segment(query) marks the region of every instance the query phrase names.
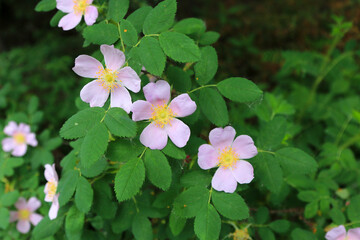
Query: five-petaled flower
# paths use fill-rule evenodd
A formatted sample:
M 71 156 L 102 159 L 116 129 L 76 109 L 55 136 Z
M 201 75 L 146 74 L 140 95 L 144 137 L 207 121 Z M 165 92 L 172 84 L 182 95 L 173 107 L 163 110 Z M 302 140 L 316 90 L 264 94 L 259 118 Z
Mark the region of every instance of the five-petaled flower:
M 4 133 L 10 136 L 2 140 L 2 147 L 5 152 L 11 152 L 12 155 L 18 157 L 22 156 L 26 153 L 27 149 L 27 145 L 30 145 L 34 147 L 37 146 L 38 143 L 36 139 L 35 134 L 30 132 L 30 126 L 21 122 L 18 126 L 14 121 L 10 121 L 6 127 L 4 129 Z
M 124 109 L 129 114 L 132 104 L 131 97 L 127 89 L 128 89 L 136 93 L 140 91 L 141 81 L 136 72 L 130 67 L 121 68 L 125 62 L 125 55 L 120 50 L 108 45 L 101 45 L 100 49 L 103 55 L 104 55 L 106 68 L 104 68 L 100 62 L 94 58 L 87 55 L 81 55 L 75 59 L 75 66 L 73 67 L 73 71 L 80 76 L 87 78 L 97 78 L 84 86 L 80 93 L 81 99 L 85 102 L 90 103 L 90 107 L 102 107 L 110 95 L 111 95 L 110 103 L 112 107 L 119 107 Z
M 98 17 L 98 11 L 96 7 L 92 5 L 93 0 L 56 0 L 56 8 L 67 14 L 60 19 L 58 26 L 63 28 L 63 30 L 70 30 L 74 28 L 79 24 L 84 14 L 85 23 L 88 25 L 93 25 Z
M 169 105 L 170 95 L 170 86 L 165 80 L 160 80 L 155 83 L 148 83 L 143 89 L 145 97 L 147 101 L 141 100 L 134 102 L 131 111 L 133 112 L 132 119 L 135 121 L 139 121 L 149 119 L 151 123 L 144 129 L 140 136 L 140 140 L 142 144 L 151 149 L 162 149 L 167 145 L 168 135 L 172 142 L 178 147 L 184 147 L 188 141 L 190 136 L 190 128 L 175 117 L 185 117 L 191 115 L 196 109 L 196 103 L 192 101 L 188 94 L 182 94 L 174 98 Z
M 48 202 L 52 202 L 52 204 L 48 214 L 50 220 L 56 219 L 59 208 L 59 203 L 58 199 L 59 197 L 59 193 L 56 194 L 58 183 L 58 177 L 57 173 L 55 169 L 55 164 L 51 165 L 46 163 L 45 168 L 44 175 L 47 181 L 48 181 L 45 186 L 44 190 L 45 196 L 45 201 Z
M 347 233 L 345 227 L 342 225 L 332 229 L 328 232 L 327 231 L 326 237 L 325 235 L 326 240 L 360 240 L 360 228 L 358 228 L 350 229 Z
M 251 158 L 257 155 L 257 150 L 251 137 L 244 135 L 240 135 L 234 140 L 236 133 L 234 128 L 230 126 L 223 128 L 216 128 L 210 131 L 209 138 L 211 144 L 204 144 L 199 147 L 198 158 L 198 164 L 203 169 L 210 169 L 219 166 L 214 175 L 212 181 L 212 187 L 218 191 L 223 191 L 228 193 L 232 193 L 236 190 L 237 182 L 241 184 L 250 183 L 254 177 L 252 165 L 249 162 L 242 160 Z
M 30 222 L 35 226 L 41 221 L 43 217 L 33 211 L 37 210 L 41 205 L 41 203 L 37 198 L 33 197 L 32 197 L 27 201 L 22 197 L 21 196 L 15 204 L 15 207 L 19 210 L 15 211 L 11 211 L 10 214 L 10 222 L 18 221 L 16 226 L 18 231 L 22 233 L 26 233 L 29 232 L 30 228 Z

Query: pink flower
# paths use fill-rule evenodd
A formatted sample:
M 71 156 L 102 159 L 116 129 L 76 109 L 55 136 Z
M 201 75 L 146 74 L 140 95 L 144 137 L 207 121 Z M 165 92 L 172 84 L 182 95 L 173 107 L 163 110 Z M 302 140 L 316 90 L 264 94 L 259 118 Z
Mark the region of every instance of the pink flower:
M 198 158 L 198 163 L 201 168 L 205 170 L 219 166 L 212 180 L 212 187 L 218 191 L 223 191 L 228 193 L 232 193 L 236 190 L 237 182 L 241 184 L 250 183 L 254 177 L 252 165 L 246 161 L 242 160 L 251 158 L 257 155 L 257 150 L 251 137 L 244 135 L 240 135 L 234 140 L 236 133 L 234 128 L 230 126 L 223 128 L 216 128 L 211 131 L 209 135 L 210 144 L 204 144 L 199 147 Z
M 59 194 L 60 193 L 56 194 L 58 183 L 58 177 L 57 173 L 55 169 L 55 164 L 51 165 L 46 163 L 45 168 L 44 175 L 47 181 L 48 181 L 45 186 L 44 193 L 46 194 L 45 199 L 46 202 L 52 202 L 51 209 L 50 207 L 49 214 L 49 219 L 52 220 L 56 218 L 58 213 L 59 207 L 59 201 L 58 203 Z
M 137 121 L 149 119 L 151 123 L 143 131 L 140 136 L 140 140 L 142 144 L 151 149 L 163 149 L 167 144 L 168 135 L 176 147 L 184 147 L 189 139 L 190 135 L 190 128 L 181 121 L 174 117 L 184 117 L 192 114 L 196 109 L 196 105 L 194 101 L 192 101 L 188 94 L 182 94 L 173 99 L 169 105 L 168 105 L 170 98 L 170 86 L 165 80 L 160 80 L 155 83 L 148 83 L 143 89 L 145 97 L 147 101 L 139 100 L 134 103 L 131 110 L 133 113 L 132 120 Z
M 14 121 L 10 121 L 6 127 L 4 129 L 4 133 L 11 137 L 9 137 L 2 140 L 2 147 L 5 152 L 11 152 L 12 155 L 18 157 L 22 156 L 26 153 L 27 149 L 27 145 L 30 145 L 34 147 L 37 146 L 38 143 L 36 139 L 35 134 L 30 132 L 30 126 L 21 122 L 18 126 Z
M 141 80 L 135 71 L 130 67 L 121 68 L 125 62 L 125 55 L 119 50 L 112 45 L 101 45 L 100 49 L 105 59 L 106 68 L 104 69 L 101 63 L 94 58 L 86 55 L 81 55 L 75 59 L 75 66 L 73 70 L 75 73 L 83 77 L 90 78 L 97 78 L 84 86 L 80 93 L 81 99 L 85 102 L 90 103 L 90 107 L 102 107 L 111 94 L 111 107 L 119 107 L 124 109 L 129 114 L 132 104 L 131 97 L 127 89 L 128 89 L 136 93 L 140 91 Z
M 326 237 L 325 235 L 326 240 L 360 240 L 360 228 L 358 228 L 350 229 L 347 233 L 345 227 L 342 225 L 332 229 L 328 232 L 327 231 Z
M 40 215 L 33 212 L 36 210 L 41 206 L 41 202 L 36 198 L 35 197 L 31 197 L 28 201 L 28 202 L 22 197 L 21 196 L 15 204 L 15 207 L 19 210 L 17 211 L 11 211 L 10 214 L 10 222 L 18 221 L 16 226 L 18 231 L 22 233 L 26 233 L 29 232 L 30 228 L 30 222 L 35 226 L 41 221 L 43 217 Z
M 76 27 L 80 22 L 83 15 L 87 25 L 93 25 L 98 17 L 98 11 L 96 7 L 90 4 L 94 1 L 92 0 L 56 0 L 57 4 L 55 7 L 63 12 L 68 14 L 61 18 L 59 22 L 58 26 L 63 28 L 63 30 L 70 30 Z

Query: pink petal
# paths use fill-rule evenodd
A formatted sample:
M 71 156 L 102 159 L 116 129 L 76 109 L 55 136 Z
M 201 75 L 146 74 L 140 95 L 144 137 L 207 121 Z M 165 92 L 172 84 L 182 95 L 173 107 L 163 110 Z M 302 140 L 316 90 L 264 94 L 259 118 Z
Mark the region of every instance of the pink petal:
M 27 144 L 32 146 L 34 147 L 38 145 L 38 142 L 37 141 L 34 133 L 30 133 L 26 134 L 26 142 Z
M 25 233 L 29 232 L 30 228 L 30 222 L 28 221 L 20 220 L 18 221 L 16 226 L 18 231 L 21 233 L 25 234 Z
M 94 80 L 89 83 L 85 85 L 82 89 L 80 93 L 81 100 L 87 103 L 90 103 L 90 107 L 102 107 L 105 103 L 108 98 L 110 92 L 106 89 L 104 89 L 100 82 L 96 80 Z
M 212 186 L 215 190 L 219 191 L 223 191 L 227 193 L 232 193 L 236 190 L 237 184 L 237 183 L 231 171 L 231 169 L 226 169 L 221 167 L 219 168 L 218 168 L 214 175 L 212 179 Z
M 239 135 L 234 141 L 232 145 L 232 147 L 239 156 L 240 159 L 248 159 L 253 157 L 257 155 L 257 149 L 251 137 L 247 135 Z
M 49 183 L 46 183 L 45 186 L 44 190 L 45 196 L 45 197 L 44 201 L 47 202 L 52 202 L 53 200 L 53 196 L 48 195 L 49 189 Z
M 27 146 L 26 144 L 22 144 L 20 145 L 16 145 L 13 150 L 11 154 L 14 156 L 19 157 L 24 156 L 27 150 Z
M 41 201 L 39 201 L 36 197 L 32 197 L 28 200 L 27 205 L 27 209 L 31 211 L 32 212 L 33 212 L 38 209 L 41 205 Z
M 158 82 L 152 83 L 147 84 L 143 89 L 144 94 L 147 101 L 148 101 L 154 105 L 168 103 L 170 98 L 170 86 L 167 82 L 163 80 L 159 80 Z
M 10 121 L 6 127 L 4 129 L 4 133 L 10 136 L 11 136 L 16 132 L 18 128 L 17 124 L 13 121 Z
M 55 169 L 55 164 L 49 165 L 51 164 L 46 164 L 45 167 L 44 175 L 47 181 L 50 182 L 58 182 L 58 177 L 57 173 Z
M 164 148 L 167 144 L 167 139 L 168 137 L 165 129 L 156 126 L 155 123 L 151 123 L 144 129 L 140 136 L 140 142 L 145 146 L 150 148 L 151 149 L 158 149 L 160 150 Z
M 341 226 L 332 229 L 325 235 L 325 239 L 330 240 L 338 240 L 346 237 L 346 230 L 344 226 L 343 225 L 339 225 Z
M 30 221 L 35 227 L 43 218 L 44 217 L 36 213 L 32 213 L 30 216 Z
M 80 23 L 82 16 L 81 14 L 75 14 L 74 12 L 70 12 L 72 13 L 69 13 L 60 19 L 58 26 L 63 28 L 64 31 L 70 30 L 74 28 Z
M 169 106 L 173 111 L 176 115 L 178 117 L 185 117 L 190 115 L 195 112 L 196 108 L 197 108 L 196 103 L 192 100 L 188 94 L 181 94 L 173 99 L 170 104 Z
M 168 135 L 171 140 L 177 147 L 181 148 L 185 146 L 189 139 L 190 135 L 190 128 L 180 120 L 179 120 L 175 118 L 171 120 L 171 123 L 166 126 L 165 129 Z
M 143 120 L 150 119 L 152 115 L 152 111 L 151 107 L 152 107 L 151 103 L 141 100 L 137 100 L 139 101 L 134 102 L 132 106 L 131 111 L 133 112 L 132 116 L 132 120 L 135 121 L 139 121 Z
M 27 207 L 27 203 L 25 198 L 22 197 L 21 196 L 15 204 L 15 206 L 18 210 L 25 209 Z
M 98 11 L 96 7 L 94 6 L 88 6 L 85 11 L 84 18 L 85 21 L 87 25 L 93 25 L 95 23 L 98 16 Z
M 233 142 L 234 138 L 236 133 L 234 128 L 230 126 L 228 126 L 223 129 L 224 128 L 216 128 L 210 131 L 209 138 L 210 143 L 217 149 L 223 150 L 225 147 L 230 147 Z
M 74 72 L 80 76 L 87 78 L 97 78 L 99 74 L 98 74 L 100 70 L 103 70 L 103 67 L 101 63 L 96 59 L 90 56 L 86 55 L 79 55 L 75 60 L 75 65 L 72 69 Z
M 348 239 L 349 240 L 360 240 L 360 228 L 353 228 L 355 229 L 351 229 L 349 230 L 347 235 Z
M 13 138 L 4 138 L 2 141 L 2 147 L 3 151 L 8 152 L 9 152 L 15 148 L 16 146 L 16 144 Z
M 114 88 L 112 92 L 111 93 L 111 100 L 110 98 L 111 107 L 118 107 L 124 109 L 127 113 L 131 113 L 130 112 L 132 105 L 131 97 L 127 89 L 123 87 L 117 87 L 119 88 Z
M 48 215 L 50 220 L 52 220 L 56 218 L 58 213 L 59 208 L 59 204 L 58 200 L 59 194 L 56 194 L 54 197 L 53 202 L 50 208 Z
M 120 69 L 118 74 L 117 76 L 119 81 L 120 79 L 121 83 L 121 84 L 131 91 L 136 93 L 140 91 L 141 85 L 141 80 L 135 71 L 130 67 L 125 67 L 121 69 Z
M 208 144 L 204 144 L 200 146 L 198 152 L 198 164 L 200 167 L 201 168 L 205 170 L 215 167 L 219 162 L 218 158 L 218 154 L 214 147 Z
M 234 175 L 235 180 L 241 184 L 249 183 L 253 180 L 254 176 L 254 171 L 252 166 L 249 162 L 241 160 L 239 161 L 237 161 L 236 165 L 231 169 L 232 171 L 233 177 Z
M 114 46 L 112 45 L 101 45 L 100 49 L 102 53 L 104 56 L 106 67 L 114 71 L 116 71 L 122 67 L 120 66 L 123 66 L 125 62 L 125 56 L 123 52 L 118 49 L 114 48 Z
M 14 221 L 18 220 L 18 212 L 16 211 L 10 211 L 10 222 L 14 222 Z
M 18 127 L 18 131 L 24 134 L 30 133 L 31 129 L 30 131 L 30 126 L 26 124 L 22 123 L 20 123 Z
M 65 13 L 69 13 L 74 11 L 74 1 L 72 0 L 56 0 L 56 8 L 60 10 Z

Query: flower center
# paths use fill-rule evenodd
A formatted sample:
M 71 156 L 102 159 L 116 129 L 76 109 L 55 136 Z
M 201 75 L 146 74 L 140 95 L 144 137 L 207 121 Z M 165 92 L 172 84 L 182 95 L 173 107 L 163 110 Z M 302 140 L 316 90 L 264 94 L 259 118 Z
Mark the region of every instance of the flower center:
M 75 0 L 73 1 L 74 3 L 74 7 L 73 7 L 75 14 L 79 14 L 83 15 L 87 7 L 89 6 L 88 1 L 89 0 Z
M 109 91 L 113 91 L 113 89 L 118 87 L 120 86 L 117 80 L 117 76 L 118 72 L 116 71 L 112 71 L 111 69 L 105 68 L 106 69 L 101 68 L 96 74 L 97 74 L 98 81 L 100 82 L 103 88 L 108 90 Z
M 30 216 L 30 211 L 27 209 L 22 209 L 18 211 L 18 216 L 19 220 L 29 220 Z
M 167 104 L 162 104 L 164 105 L 160 105 L 152 106 L 152 116 L 150 119 L 150 121 L 155 122 L 156 125 L 162 128 L 167 125 L 172 123 L 171 122 L 171 121 L 175 116 L 171 108 L 169 108 Z
M 56 192 L 57 188 L 57 182 L 48 182 L 48 192 L 47 194 L 51 200 L 52 200 Z
M 248 233 L 248 230 L 246 229 L 236 229 L 234 233 L 233 234 L 233 239 L 236 240 L 249 240 L 251 239 Z
M 239 158 L 239 155 L 230 147 L 226 147 L 220 151 L 219 158 L 218 156 L 219 163 L 218 165 L 225 168 L 233 167 L 236 163 L 236 162 Z
M 18 145 L 24 144 L 26 141 L 26 136 L 22 133 L 15 133 L 13 136 L 13 138 Z

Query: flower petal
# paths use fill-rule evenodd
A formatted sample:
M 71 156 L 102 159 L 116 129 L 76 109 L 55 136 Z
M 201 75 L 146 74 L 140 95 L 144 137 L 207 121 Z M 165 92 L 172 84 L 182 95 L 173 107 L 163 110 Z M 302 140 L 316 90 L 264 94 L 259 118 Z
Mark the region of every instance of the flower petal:
M 328 240 L 336 240 L 341 239 L 346 237 L 346 230 L 344 226 L 343 225 L 339 225 L 341 226 L 332 229 L 325 235 L 325 239 Z
M 80 93 L 81 100 L 87 103 L 90 103 L 90 107 L 102 107 L 105 103 L 108 98 L 109 94 L 108 90 L 103 88 L 100 82 L 96 80 L 94 80 L 89 83 L 85 85 L 82 89 Z
M 254 146 L 254 142 L 250 136 L 246 135 L 239 135 L 234 141 L 232 145 L 232 147 L 235 151 L 238 155 L 239 154 L 240 159 L 248 159 L 253 157 L 257 155 L 257 149 L 255 145 Z
M 185 117 L 190 115 L 195 112 L 196 108 L 197 108 L 196 103 L 192 100 L 188 94 L 181 94 L 173 99 L 170 104 L 169 106 L 176 115 L 178 117 Z
M 34 133 L 30 133 L 26 134 L 26 142 L 27 144 L 32 146 L 34 147 L 38 145 L 38 142 L 37 141 Z
M 36 197 L 32 197 L 28 200 L 27 205 L 27 209 L 28 209 L 32 212 L 33 212 L 38 209 L 41 205 L 41 201 L 39 201 Z
M 232 144 L 236 133 L 234 128 L 230 126 L 228 126 L 224 128 L 216 128 L 210 131 L 209 138 L 210 143 L 217 149 L 223 150 L 225 147 L 230 147 Z
M 114 88 L 112 92 L 111 93 L 111 100 L 110 98 L 111 107 L 118 107 L 124 109 L 127 113 L 131 113 L 130 112 L 132 105 L 131 97 L 127 89 L 123 87 L 117 87 L 119 88 Z
M 17 124 L 13 121 L 10 121 L 6 127 L 4 129 L 4 133 L 10 136 L 11 136 L 16 132 L 18 128 Z
M 65 13 L 69 13 L 74 11 L 74 1 L 72 0 L 56 0 L 56 8 L 60 10 Z
M 85 11 L 84 18 L 85 21 L 87 25 L 93 25 L 95 23 L 98 16 L 98 11 L 96 7 L 94 6 L 88 6 Z
M 59 201 L 58 203 L 59 194 L 56 194 L 54 197 L 53 202 L 50 208 L 48 215 L 50 220 L 52 220 L 56 218 L 58 213 L 59 207 Z
M 150 119 L 152 115 L 152 111 L 151 107 L 152 107 L 151 103 L 143 100 L 138 100 L 132 104 L 132 106 L 131 110 L 133 114 L 132 115 L 132 120 L 135 121 L 139 121 L 143 120 Z
M 350 229 L 347 234 L 348 240 L 359 240 L 360 238 L 360 228 L 353 228 L 355 229 Z
M 117 79 L 121 81 L 121 84 L 131 91 L 136 93 L 140 91 L 141 85 L 141 80 L 135 71 L 130 67 L 125 67 L 121 69 L 120 69 L 117 76 L 119 78 Z
M 100 49 L 102 53 L 104 56 L 106 67 L 114 71 L 116 71 L 118 70 L 124 65 L 125 61 L 125 56 L 123 52 L 118 49 L 114 48 L 114 46 L 112 45 L 101 45 Z
M 4 138 L 2 141 L 2 147 L 3 151 L 8 152 L 9 152 L 15 148 L 16 146 L 16 144 L 13 138 Z
M 237 161 L 236 165 L 231 169 L 232 171 L 233 177 L 234 175 L 235 180 L 241 184 L 249 183 L 253 180 L 254 176 L 254 170 L 252 166 L 249 162 L 241 160 L 239 161 Z
M 208 144 L 204 144 L 200 146 L 198 152 L 198 164 L 200 167 L 201 168 L 205 170 L 215 167 L 219 162 L 218 158 L 218 154 L 214 147 Z
M 43 215 L 42 217 L 41 215 L 36 213 L 32 213 L 30 216 L 30 222 L 35 226 L 43 219 Z
M 15 221 L 18 220 L 18 212 L 16 211 L 10 211 L 10 221 L 9 219 L 10 223 Z
M 170 98 L 170 87 L 169 83 L 163 80 L 159 80 L 158 82 L 152 83 L 147 84 L 143 89 L 144 94 L 147 101 L 154 105 L 168 103 Z
M 46 164 L 45 167 L 44 175 L 47 181 L 50 182 L 58 182 L 58 176 L 55 168 L 55 164 L 49 165 L 51 164 Z
M 16 145 L 13 150 L 11 154 L 14 156 L 20 157 L 21 156 L 25 155 L 25 154 L 27 150 L 27 146 L 26 144 L 22 144 L 20 145 Z
M 52 202 L 53 200 L 54 195 L 50 194 L 48 194 L 49 192 L 49 183 L 46 183 L 45 186 L 44 190 L 45 196 L 44 201 L 47 202 Z
M 184 147 L 187 143 L 189 139 L 190 135 L 190 128 L 180 120 L 175 118 L 173 119 L 172 119 L 170 124 L 165 127 L 165 129 L 168 135 L 171 140 L 176 146 L 180 148 Z
M 22 123 L 20 123 L 18 127 L 18 131 L 24 134 L 30 133 L 31 129 L 30 131 L 30 126 L 26 124 Z
M 58 26 L 62 28 L 65 31 L 70 30 L 74 28 L 80 23 L 82 17 L 83 16 L 79 14 L 75 14 L 74 12 L 70 12 L 72 13 L 69 13 L 60 19 Z
M 155 123 L 151 123 L 144 129 L 140 136 L 140 142 L 145 146 L 150 148 L 151 149 L 157 149 L 161 150 L 162 149 L 167 145 L 167 141 L 168 137 L 165 129 L 156 126 Z
M 25 198 L 21 197 L 20 197 L 15 204 L 15 206 L 18 210 L 25 209 L 27 207 L 27 203 Z
M 233 176 L 233 175 L 230 169 L 226 169 L 221 167 L 219 168 L 218 168 L 214 175 L 212 179 L 212 186 L 215 190 L 219 191 L 223 191 L 227 193 L 232 193 L 236 190 L 237 184 L 237 182 Z
M 72 69 L 76 74 L 82 77 L 89 78 L 97 78 L 99 74 L 98 75 L 99 71 L 103 70 L 103 67 L 101 63 L 96 59 L 90 56 L 86 55 L 79 55 L 75 60 L 75 65 Z
M 29 232 L 30 228 L 30 226 L 31 226 L 29 221 L 21 220 L 20 219 L 17 223 L 16 227 L 19 232 L 24 234 L 28 232 Z

